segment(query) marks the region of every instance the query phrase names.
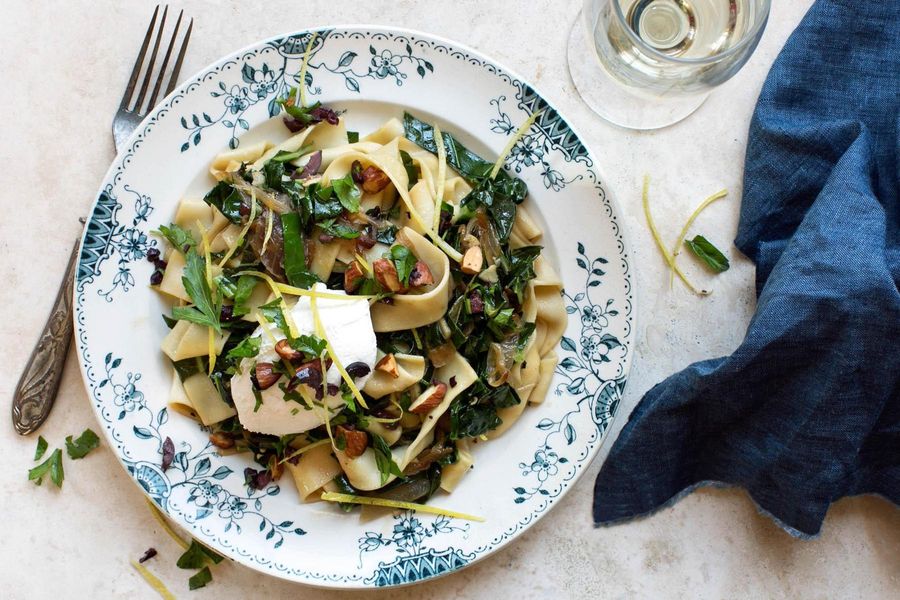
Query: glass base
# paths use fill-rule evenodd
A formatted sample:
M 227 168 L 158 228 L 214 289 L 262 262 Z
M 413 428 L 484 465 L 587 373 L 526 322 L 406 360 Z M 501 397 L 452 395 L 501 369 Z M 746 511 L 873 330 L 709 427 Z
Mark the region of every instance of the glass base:
M 668 98 L 643 96 L 632 92 L 625 86 L 610 76 L 602 66 L 586 30 L 583 13 L 579 13 L 570 34 L 567 61 L 570 75 L 576 89 L 587 105 L 603 119 L 613 124 L 627 129 L 644 130 L 658 129 L 677 123 L 690 115 L 702 105 L 708 95 Z

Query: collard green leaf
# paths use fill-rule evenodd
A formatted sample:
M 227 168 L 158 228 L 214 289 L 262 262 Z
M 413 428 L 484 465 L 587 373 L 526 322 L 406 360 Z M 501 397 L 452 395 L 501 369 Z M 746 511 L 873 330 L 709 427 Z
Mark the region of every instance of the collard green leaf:
M 408 177 L 408 189 L 411 189 L 418 181 L 418 171 L 409 153 L 401 149 L 399 152 L 401 159 L 403 165 Z
M 305 288 L 309 288 L 318 281 L 317 277 L 306 269 L 305 246 L 300 220 L 300 216 L 296 213 L 286 213 L 281 215 L 283 234 L 284 262 L 284 271 L 290 285 Z
M 695 255 L 699 258 L 712 270 L 718 273 L 729 270 L 730 265 L 729 261 L 722 252 L 717 249 L 714 245 L 701 235 L 697 235 L 693 240 L 685 240 L 685 243 Z
M 325 234 L 342 239 L 355 239 L 360 236 L 360 232 L 352 227 L 344 223 L 338 222 L 334 219 L 329 219 L 319 223 L 319 225 Z
M 215 207 L 227 218 L 233 223 L 241 225 L 242 219 L 240 211 L 243 198 L 240 192 L 232 185 L 225 181 L 220 181 L 204 198 L 205 202 Z

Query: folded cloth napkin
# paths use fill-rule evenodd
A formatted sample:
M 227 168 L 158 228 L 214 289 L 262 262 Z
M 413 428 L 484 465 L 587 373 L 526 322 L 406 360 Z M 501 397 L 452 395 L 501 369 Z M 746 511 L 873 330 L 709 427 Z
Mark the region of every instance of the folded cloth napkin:
M 789 40 L 766 80 L 751 124 L 745 170 L 744 194 L 736 246 L 757 265 L 758 307 L 741 346 L 731 356 L 696 363 L 651 389 L 633 412 L 595 482 L 594 518 L 598 526 L 649 513 L 702 485 L 724 484 L 744 487 L 759 506 L 794 536 L 817 536 L 830 503 L 847 495 L 878 494 L 900 504 L 900 215 L 898 156 L 900 148 L 900 1 L 818 0 Z

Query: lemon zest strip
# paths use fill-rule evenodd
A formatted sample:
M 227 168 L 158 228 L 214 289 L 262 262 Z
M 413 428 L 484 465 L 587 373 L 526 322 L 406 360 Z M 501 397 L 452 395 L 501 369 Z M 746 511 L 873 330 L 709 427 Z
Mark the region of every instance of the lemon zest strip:
M 176 597 L 171 593 L 158 577 L 157 577 L 148 569 L 132 559 L 130 563 L 146 582 L 165 600 L 175 600 Z
M 322 500 L 333 502 L 360 504 L 393 508 L 397 508 L 450 517 L 480 522 L 486 521 L 481 517 L 444 509 L 433 506 L 409 502 L 392 500 L 374 497 L 362 496 L 331 492 L 324 492 L 320 495 Z
M 687 221 L 681 231 L 672 249 L 672 253 L 673 259 L 678 256 L 684 240 L 689 229 L 695 220 L 704 209 L 710 204 L 716 200 L 723 198 L 727 196 L 727 190 L 723 189 L 707 198 L 696 208 Z M 674 280 L 674 272 L 670 272 L 670 288 Z
M 512 150 L 515 144 L 524 136 L 535 121 L 540 115 L 542 111 L 534 111 L 516 131 L 514 135 L 509 140 L 499 156 L 490 174 L 490 179 L 494 179 L 503 167 L 507 157 Z
M 305 78 L 308 66 L 309 59 L 313 45 L 318 36 L 318 32 L 316 30 L 311 37 L 307 45 L 299 74 L 299 80 L 298 84 L 300 108 L 305 107 L 306 103 L 305 88 Z

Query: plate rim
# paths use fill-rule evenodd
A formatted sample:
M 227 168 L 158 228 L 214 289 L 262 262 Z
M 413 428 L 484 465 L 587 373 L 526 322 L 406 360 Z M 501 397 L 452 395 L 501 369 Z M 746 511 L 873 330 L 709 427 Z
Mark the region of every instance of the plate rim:
M 215 59 L 184 79 L 152 109 L 138 125 L 111 161 L 100 181 L 99 187 L 87 212 L 88 217 L 79 239 L 75 279 L 71 295 L 73 329 L 78 332 L 79 303 L 78 276 L 89 224 L 108 182 L 115 183 L 117 170 L 124 170 L 128 156 L 137 150 L 136 143 L 148 131 L 148 127 L 161 115 L 161 111 L 173 108 L 172 100 L 177 96 L 187 94 L 191 85 L 201 82 L 204 75 L 247 53 L 276 41 L 311 33 L 326 34 L 332 31 L 365 31 L 415 37 L 445 45 L 450 50 L 464 52 L 529 87 L 568 127 L 583 147 L 604 189 L 613 220 L 618 219 L 617 231 L 623 248 L 618 256 L 627 264 L 623 276 L 626 284 L 625 293 L 629 295 L 631 324 L 627 336 L 632 343 L 631 351 L 622 358 L 623 396 L 628 387 L 636 349 L 638 314 L 638 299 L 634 276 L 635 260 L 630 236 L 622 221 L 625 214 L 617 197 L 608 187 L 608 181 L 597 157 L 578 129 L 556 105 L 530 80 L 501 62 L 466 44 L 432 33 L 412 28 L 369 23 L 338 23 L 305 28 L 293 29 L 256 40 Z M 559 495 L 549 500 L 546 507 L 516 522 L 514 531 L 503 533 L 501 539 L 462 565 L 423 579 L 380 587 L 362 581 L 350 582 L 294 577 L 288 572 L 268 570 L 262 565 L 239 554 L 225 552 L 231 560 L 257 572 L 296 584 L 330 590 L 398 589 L 436 580 L 458 572 L 502 551 L 550 512 L 571 490 L 597 458 L 612 436 L 607 432 L 588 452 L 588 456 L 578 464 L 572 478 L 564 482 Z M 75 340 L 82 383 L 93 413 L 99 424 L 100 415 L 94 402 L 86 366 L 80 357 L 87 346 L 77 334 Z M 128 480 L 137 487 L 148 501 L 152 501 L 151 496 L 128 471 L 118 452 L 113 450 L 114 458 L 126 472 Z M 161 514 L 193 538 L 192 532 L 166 510 L 160 509 Z M 102 430 L 111 451 L 116 443 L 109 428 L 103 426 Z M 622 418 L 620 406 L 612 416 L 609 427 Z

